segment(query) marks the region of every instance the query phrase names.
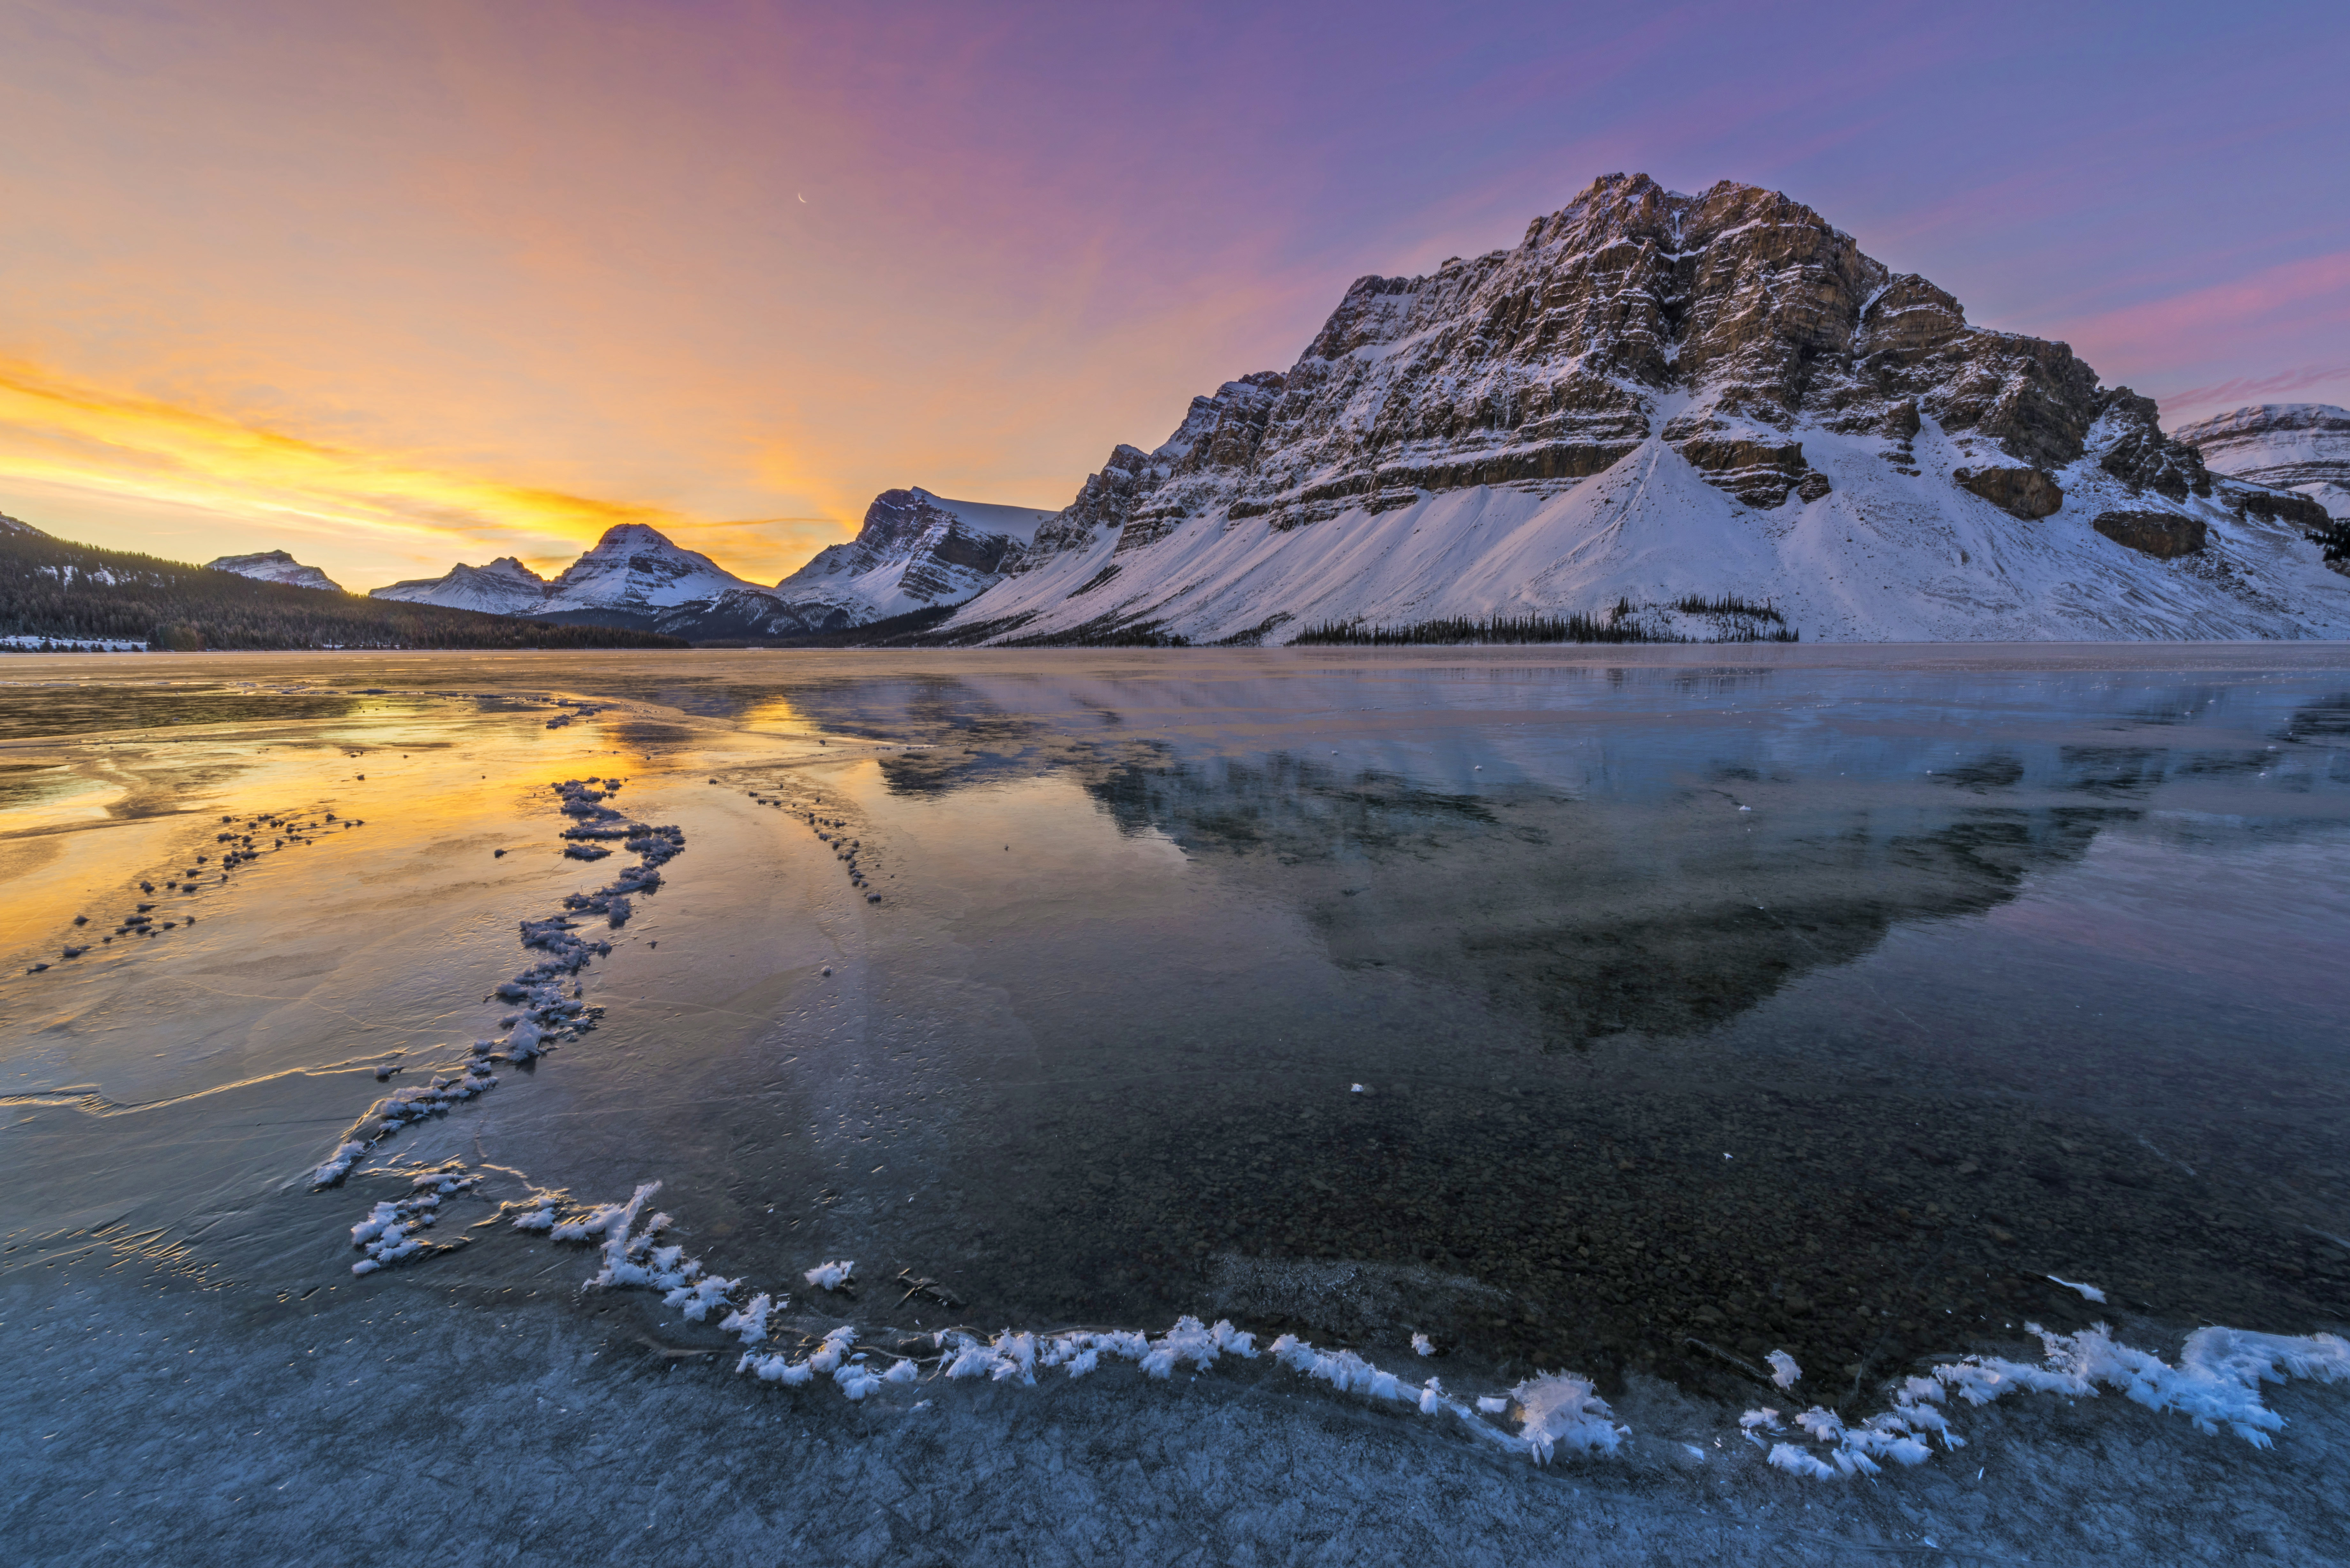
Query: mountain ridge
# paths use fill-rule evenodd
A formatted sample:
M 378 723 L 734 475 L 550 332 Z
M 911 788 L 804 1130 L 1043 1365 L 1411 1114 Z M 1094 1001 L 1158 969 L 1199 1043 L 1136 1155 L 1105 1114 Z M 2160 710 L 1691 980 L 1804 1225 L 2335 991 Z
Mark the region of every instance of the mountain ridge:
M 389 602 L 65 540 L 13 519 L 0 519 L 0 646 L 145 647 L 161 649 L 681 648 L 679 639 L 604 626 L 563 626 L 443 607 Z
M 619 625 L 689 638 L 790 640 L 825 635 L 962 602 L 997 580 L 1002 566 L 1031 543 L 1037 526 L 1055 514 L 1041 510 L 949 499 L 915 487 L 885 491 L 869 505 L 858 535 L 823 550 L 772 587 L 741 577 L 643 524 L 616 524 L 553 580 L 543 578 L 509 556 L 478 567 L 459 564 L 439 578 L 408 580 L 370 590 L 370 597 L 536 617 L 564 624 Z

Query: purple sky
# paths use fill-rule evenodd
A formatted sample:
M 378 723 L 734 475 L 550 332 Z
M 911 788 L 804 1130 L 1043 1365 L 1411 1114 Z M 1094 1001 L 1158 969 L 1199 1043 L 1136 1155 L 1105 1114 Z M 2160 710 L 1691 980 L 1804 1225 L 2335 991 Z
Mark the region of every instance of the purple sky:
M 1603 172 L 1644 171 L 1687 192 L 1729 178 L 1782 189 L 1855 234 L 1870 254 L 1950 288 L 1980 323 L 2067 339 L 2102 375 L 2159 398 L 2171 421 L 2254 400 L 2350 401 L 2350 5 L 806 5 L 734 4 L 16 3 L 0 13 L 0 80 L 13 112 L 0 177 L 0 509 L 72 535 L 186 557 L 284 545 L 357 587 L 508 552 L 556 564 L 615 518 L 642 518 L 764 580 L 850 531 L 873 492 L 915 483 L 951 495 L 1057 508 L 1116 441 L 1163 439 L 1191 396 L 1234 375 L 1288 365 L 1350 280 L 1506 245 Z

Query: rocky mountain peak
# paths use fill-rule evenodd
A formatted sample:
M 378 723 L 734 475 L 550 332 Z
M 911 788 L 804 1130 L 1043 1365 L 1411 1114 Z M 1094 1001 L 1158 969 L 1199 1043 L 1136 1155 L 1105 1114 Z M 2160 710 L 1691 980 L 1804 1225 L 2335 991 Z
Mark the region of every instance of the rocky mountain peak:
M 514 556 L 494 558 L 479 568 L 459 566 L 458 570 L 475 571 L 486 575 L 508 578 L 518 581 L 543 585 L 546 580 Z
M 583 555 L 583 558 L 609 558 L 642 552 L 691 555 L 653 526 L 644 524 L 619 524 L 608 527 Z
M 1123 444 L 1038 542 L 1039 552 L 1071 547 L 1112 524 L 1139 546 L 1210 506 L 1284 528 L 1310 524 L 1357 504 L 1382 511 L 1431 492 L 1490 484 L 1559 487 L 1602 472 L 1654 434 L 1742 504 L 1765 509 L 1825 494 L 1830 482 L 1804 459 L 1797 425 L 1882 434 L 1898 467 L 1924 419 L 1970 442 L 1979 492 L 2026 517 L 2053 510 L 2050 473 L 2082 456 L 2102 420 L 2117 472 L 2165 493 L 2197 485 L 2198 460 L 2162 433 L 2146 400 L 2105 392 L 2065 345 L 1970 327 L 1958 300 L 1918 275 L 1893 274 L 1813 210 L 1782 193 L 1726 181 L 1693 196 L 1669 192 L 1645 174 L 1610 174 L 1530 227 L 1516 248 L 1448 262 L 1430 276 L 1357 279 L 1288 373 L 1262 372 L 1194 401 L 1174 436 L 1147 455 Z
M 608 529 L 597 543 L 548 585 L 548 608 L 560 609 L 616 607 L 647 608 L 664 607 L 732 590 L 760 587 L 724 570 L 708 556 L 678 545 L 648 524 L 620 524 Z

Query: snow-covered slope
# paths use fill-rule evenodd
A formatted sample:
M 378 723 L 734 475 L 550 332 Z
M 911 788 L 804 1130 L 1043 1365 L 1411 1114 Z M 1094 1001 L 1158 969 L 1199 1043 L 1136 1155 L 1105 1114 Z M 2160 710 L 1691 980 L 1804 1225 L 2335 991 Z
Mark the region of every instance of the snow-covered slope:
M 2197 448 L 2211 471 L 2314 498 L 2334 518 L 2350 520 L 2350 410 L 2324 404 L 2254 405 L 2179 428 L 2175 439 Z
M 277 550 L 241 556 L 219 557 L 205 564 L 208 569 L 230 572 L 253 579 L 338 593 L 344 591 L 318 567 L 300 564 L 286 551 Z
M 1677 611 L 1683 597 L 1767 602 L 1807 639 L 2336 637 L 2350 635 L 2350 581 L 2324 568 L 2304 502 L 2257 485 L 2212 479 L 2195 451 L 2162 435 L 2152 401 L 2098 382 L 2064 345 L 1970 327 L 1956 299 L 1915 275 L 1893 275 L 1810 210 L 1777 193 L 1726 183 L 1689 198 L 1642 177 L 1608 176 L 1507 251 L 1448 264 L 1428 277 L 1360 279 L 1291 370 L 1248 376 L 1194 403 L 1174 438 L 1149 453 L 1126 445 L 947 628 L 967 640 L 1063 640 L 1179 635 L 1192 640 L 1285 641 L 1317 623 L 1399 627 L 1439 618 L 1581 613 L 1694 635 L 1755 628 L 1754 618 Z
M 458 564 L 441 578 L 408 580 L 370 590 L 369 597 L 440 605 L 495 614 L 531 615 L 545 605 L 549 584 L 514 556 L 500 557 L 480 567 Z
M 0 536 L 30 537 L 49 537 L 45 532 L 17 519 L 0 514 Z
M 997 580 L 1004 562 L 1032 543 L 1039 527 L 1054 516 L 1053 513 L 941 498 L 918 487 L 883 492 L 871 504 L 855 539 L 827 548 L 777 585 L 774 595 L 810 630 L 852 626 L 969 598 Z

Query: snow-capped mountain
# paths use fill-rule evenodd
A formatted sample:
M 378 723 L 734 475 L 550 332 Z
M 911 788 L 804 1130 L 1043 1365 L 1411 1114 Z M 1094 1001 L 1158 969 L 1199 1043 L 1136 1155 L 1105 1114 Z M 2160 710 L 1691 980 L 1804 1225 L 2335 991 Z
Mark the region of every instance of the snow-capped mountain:
M 1359 279 L 1292 369 L 1244 377 L 1194 402 L 1174 438 L 1150 452 L 1125 445 L 943 630 L 965 641 L 1183 636 L 1192 641 L 1285 641 L 1315 624 L 1399 627 L 1453 618 L 1631 612 L 1643 627 L 1704 636 L 1721 618 L 1674 608 L 1686 599 L 1767 603 L 1807 640 L 2350 636 L 2350 581 L 2324 568 L 2306 498 L 2240 479 L 2214 480 L 2195 450 L 2163 435 L 2153 402 L 2098 379 L 2064 345 L 1968 325 L 1958 300 L 1918 275 L 1894 274 L 1811 210 L 1781 194 L 1726 182 L 1691 198 L 1644 177 L 1612 175 L 1531 227 L 1516 248 L 1448 262 L 1428 277 Z
M 546 603 L 549 583 L 512 556 L 505 556 L 478 567 L 459 563 L 441 578 L 407 580 L 369 591 L 371 597 L 432 604 L 504 615 L 531 615 Z
M 1004 563 L 1032 543 L 1040 525 L 1055 517 L 1050 512 L 946 499 L 919 488 L 885 491 L 870 504 L 856 538 L 827 548 L 777 584 L 774 596 L 809 630 L 857 625 L 966 599 L 997 581 Z
M 0 514 L 0 536 L 28 537 L 45 538 L 49 536 L 45 532 L 17 519 Z
M 549 619 L 648 629 L 679 611 L 743 590 L 758 596 L 769 590 L 724 570 L 705 556 L 679 545 L 648 524 L 619 524 L 608 529 L 598 542 L 552 581 L 540 578 L 514 557 L 503 557 L 480 569 L 460 564 L 442 578 L 408 581 L 372 590 L 370 596 Z
M 676 545 L 654 528 L 644 524 L 615 525 L 550 584 L 542 615 L 563 616 L 566 612 L 621 610 L 651 616 L 691 603 L 706 601 L 731 591 L 761 587 L 718 566 L 710 557 Z
M 253 579 L 338 593 L 344 591 L 319 568 L 297 563 L 289 553 L 281 549 L 242 556 L 220 557 L 204 564 L 208 569 L 230 572 Z
M 2254 405 L 2181 427 L 2174 433 L 2179 441 L 2196 447 L 2211 471 L 2266 485 L 2293 490 L 2317 501 L 2333 518 L 2350 520 L 2350 411 L 2332 404 Z

